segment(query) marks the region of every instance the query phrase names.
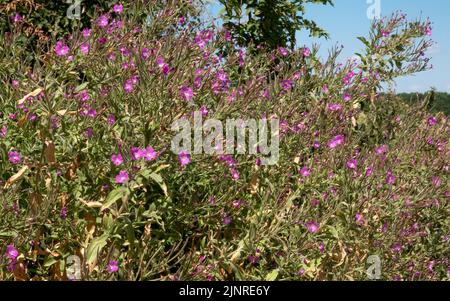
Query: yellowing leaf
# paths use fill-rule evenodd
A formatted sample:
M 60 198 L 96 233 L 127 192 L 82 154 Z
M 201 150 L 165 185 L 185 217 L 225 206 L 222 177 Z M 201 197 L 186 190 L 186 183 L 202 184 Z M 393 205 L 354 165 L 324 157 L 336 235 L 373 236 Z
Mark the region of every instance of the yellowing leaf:
M 4 187 L 4 189 L 5 189 L 9 188 L 12 184 L 24 176 L 25 172 L 28 170 L 28 166 L 23 166 L 16 174 L 9 178 Z
M 61 116 L 70 115 L 75 115 L 78 113 L 75 111 L 69 111 L 65 109 L 64 110 L 60 110 L 56 112 L 57 114 Z
M 265 280 L 268 281 L 275 281 L 277 278 L 279 273 L 278 269 L 276 269 L 272 271 L 266 275 Z
M 258 190 L 259 184 L 259 180 L 258 175 L 256 172 L 252 177 L 250 183 L 250 190 L 251 194 L 256 194 Z
M 45 142 L 44 151 L 44 155 L 48 163 L 52 164 L 56 163 L 55 150 L 55 146 L 53 142 L 48 140 L 46 141 Z
M 18 125 L 21 129 L 25 124 L 26 123 L 28 114 L 27 114 L 23 116 L 19 119 L 18 124 Z
M 42 88 L 39 88 L 30 93 L 24 96 L 22 99 L 18 100 L 18 103 L 19 105 L 24 103 L 27 99 L 29 97 L 34 97 L 40 94 L 43 90 Z

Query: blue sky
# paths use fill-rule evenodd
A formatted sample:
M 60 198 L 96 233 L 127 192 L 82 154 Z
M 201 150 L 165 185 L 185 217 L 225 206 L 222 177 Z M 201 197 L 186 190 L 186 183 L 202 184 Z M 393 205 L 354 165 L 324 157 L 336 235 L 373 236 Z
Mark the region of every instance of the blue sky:
M 394 12 L 399 10 L 407 14 L 409 19 L 415 19 L 421 16 L 425 20 L 428 16 L 433 23 L 433 39 L 436 43 L 428 53 L 434 68 L 429 71 L 423 72 L 410 77 L 397 79 L 396 91 L 401 92 L 417 92 L 429 90 L 431 87 L 435 87 L 440 91 L 450 92 L 450 1 L 445 0 L 335 0 L 334 7 L 309 4 L 306 11 L 307 17 L 314 20 L 330 34 L 330 39 L 309 38 L 307 32 L 300 32 L 297 39 L 300 45 L 311 45 L 316 42 L 321 45 L 320 55 L 325 57 L 332 46 L 341 44 L 345 46 L 342 56 L 343 60 L 353 55 L 362 49 L 362 43 L 355 37 L 368 35 L 371 22 L 367 15 L 367 11 L 375 1 L 380 1 L 382 16 L 390 15 Z M 213 1 L 208 10 L 211 16 L 217 17 L 220 7 Z

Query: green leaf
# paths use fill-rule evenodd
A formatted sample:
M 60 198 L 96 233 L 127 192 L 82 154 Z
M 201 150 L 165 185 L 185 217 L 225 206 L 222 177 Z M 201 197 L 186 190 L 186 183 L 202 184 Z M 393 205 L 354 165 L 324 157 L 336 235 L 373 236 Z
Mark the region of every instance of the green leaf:
M 370 48 L 370 44 L 366 38 L 362 37 L 357 37 L 357 39 L 361 41 L 366 47 Z
M 0 237 L 16 237 L 17 235 L 17 233 L 12 231 L 7 231 L 5 232 L 0 232 Z
M 87 87 L 88 83 L 89 82 L 84 82 L 86 83 L 83 83 L 76 87 L 75 92 L 76 93 L 77 93 L 83 90 Z
M 58 262 L 60 260 L 55 258 L 56 257 L 49 257 L 45 260 L 44 265 L 44 267 L 49 267 Z
M 268 281 L 275 281 L 277 279 L 279 272 L 279 271 L 280 270 L 276 269 L 272 271 L 266 275 L 265 280 Z
M 122 186 L 122 187 L 117 188 L 110 192 L 103 205 L 100 210 L 102 211 L 108 208 L 118 200 L 124 197 L 128 197 L 130 194 L 130 190 L 127 188 Z
M 164 181 L 161 175 L 155 172 L 152 172 L 147 170 L 140 173 L 141 176 L 148 180 L 151 179 L 157 183 L 163 191 L 165 196 L 168 196 L 168 190 L 167 186 Z M 158 169 L 159 170 L 166 168 L 167 167 L 163 166 Z
M 106 233 L 101 236 L 93 239 L 89 245 L 86 252 L 86 260 L 87 264 L 92 264 L 96 259 L 98 255 L 106 244 L 107 244 L 107 240 L 110 236 Z
M 337 239 L 339 239 L 339 234 L 336 228 L 332 226 L 328 226 L 329 231 L 333 236 L 334 237 Z

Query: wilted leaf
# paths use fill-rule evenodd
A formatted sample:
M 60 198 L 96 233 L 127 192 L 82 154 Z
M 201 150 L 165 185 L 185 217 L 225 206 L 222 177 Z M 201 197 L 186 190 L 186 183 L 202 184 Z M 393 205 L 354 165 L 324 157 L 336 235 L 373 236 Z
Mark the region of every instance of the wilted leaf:
M 5 189 L 9 188 L 12 184 L 21 178 L 22 178 L 25 173 L 28 169 L 28 166 L 23 166 L 17 173 L 8 179 L 8 180 L 5 185 L 4 188 Z
M 70 115 L 76 115 L 77 113 L 76 111 L 60 110 L 56 112 L 57 114 L 61 116 Z
M 259 182 L 258 173 L 255 173 L 252 177 L 250 183 L 250 190 L 251 194 L 256 194 L 258 190 L 259 184 Z
M 17 126 L 21 128 L 26 124 L 24 123 L 28 120 L 27 119 L 28 114 L 26 114 L 20 118 L 17 124 L 19 125 Z
M 44 144 L 44 155 L 48 163 L 52 164 L 56 163 L 55 150 L 55 146 L 53 142 L 53 141 L 46 140 Z
M 35 192 L 34 192 L 30 194 L 29 199 L 30 208 L 33 215 L 37 215 L 38 212 L 41 204 L 42 202 L 42 197 L 39 193 Z

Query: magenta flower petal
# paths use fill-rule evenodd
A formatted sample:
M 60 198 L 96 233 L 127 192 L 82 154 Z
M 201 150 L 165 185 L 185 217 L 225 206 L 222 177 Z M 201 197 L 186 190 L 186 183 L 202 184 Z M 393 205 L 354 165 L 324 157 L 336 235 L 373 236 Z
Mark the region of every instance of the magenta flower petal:
M 179 162 L 183 167 L 187 165 L 191 162 L 191 157 L 189 153 L 185 151 L 181 151 L 178 156 Z
M 343 135 L 337 135 L 328 142 L 328 147 L 331 149 L 333 149 L 337 147 L 343 143 L 345 138 L 344 137 Z
M 15 165 L 15 164 L 19 164 L 21 161 L 21 157 L 19 152 L 15 151 L 12 151 L 8 152 L 8 158 L 10 162 L 11 163 Z
M 122 155 L 120 154 L 114 154 L 111 156 L 111 160 L 114 165 L 117 166 L 121 165 L 124 161 Z
M 121 170 L 117 176 L 115 178 L 117 184 L 123 184 L 127 182 L 128 182 L 129 178 L 128 172 L 124 170 Z
M 107 266 L 107 271 L 110 273 L 114 273 L 118 272 L 119 268 L 119 264 L 118 261 L 114 260 L 110 260 Z
M 306 227 L 308 232 L 313 233 L 317 233 L 319 229 L 318 223 L 314 221 L 310 221 L 306 223 Z
M 6 255 L 9 259 L 14 260 L 16 260 L 19 255 L 19 253 L 17 249 L 11 244 L 12 245 L 8 245 L 6 251 Z

